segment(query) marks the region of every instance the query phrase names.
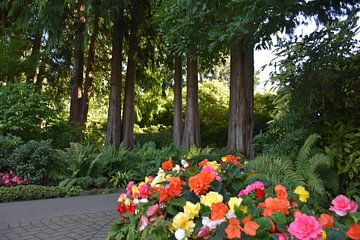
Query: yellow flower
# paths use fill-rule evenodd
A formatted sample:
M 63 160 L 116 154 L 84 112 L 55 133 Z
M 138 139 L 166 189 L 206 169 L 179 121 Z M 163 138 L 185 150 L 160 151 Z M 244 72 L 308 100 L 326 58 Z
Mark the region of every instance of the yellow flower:
M 230 209 L 230 212 L 235 213 L 235 207 L 239 207 L 243 200 L 242 198 L 232 197 L 229 200 L 228 205 Z
M 220 194 L 216 192 L 211 191 L 205 195 L 201 196 L 200 200 L 201 204 L 202 204 L 211 208 L 212 204 L 219 203 L 223 201 L 223 196 Z
M 325 240 L 327 237 L 326 231 L 323 230 L 322 233 L 322 240 Z
M 128 196 L 124 193 L 120 194 L 120 195 L 117 201 L 121 203 L 121 202 L 125 202 L 124 201 L 127 197 Z
M 243 213 L 247 213 L 248 207 L 246 206 L 240 206 L 239 208 Z
M 150 183 L 151 181 L 152 180 L 148 177 L 145 177 L 145 183 Z
M 145 182 L 140 182 L 139 185 L 140 188 L 142 186 L 145 185 Z
M 137 186 L 133 186 L 132 189 L 132 193 L 134 194 L 139 193 L 139 191 Z
M 218 172 L 220 172 L 221 168 L 220 170 L 220 165 L 215 161 L 211 161 L 210 163 L 210 161 L 207 163 L 213 166 L 215 171 Z
M 201 206 L 200 203 L 198 203 L 194 204 L 188 201 L 186 201 L 186 203 L 184 207 L 183 206 L 184 212 L 184 213 L 188 215 L 189 217 L 189 219 L 193 219 L 198 216 L 200 209 Z
M 294 189 L 294 193 L 299 195 L 299 197 L 300 201 L 304 202 L 308 202 L 306 201 L 308 200 L 310 196 L 308 191 L 306 191 L 306 189 L 302 186 L 297 186 L 295 190 Z
M 224 156 L 220 159 L 224 162 L 228 161 L 227 160 L 227 156 Z
M 187 237 L 190 237 L 194 230 L 195 224 L 189 217 L 186 213 L 182 212 L 179 212 L 173 219 L 170 229 L 173 231 L 175 231 L 180 228 L 184 230 L 186 234 Z
M 151 183 L 151 186 L 155 186 L 159 184 L 160 183 L 165 182 L 166 180 L 166 175 L 163 169 L 160 168 L 157 174 L 157 175 Z M 156 186 L 158 187 L 160 186 Z
M 175 167 L 173 167 L 172 171 L 179 173 L 180 171 L 180 166 L 179 165 L 175 165 Z

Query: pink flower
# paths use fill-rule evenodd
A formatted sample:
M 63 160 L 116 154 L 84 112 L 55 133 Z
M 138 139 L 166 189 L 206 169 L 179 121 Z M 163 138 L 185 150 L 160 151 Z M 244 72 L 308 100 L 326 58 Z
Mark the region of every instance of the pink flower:
M 207 239 L 210 237 L 211 233 L 211 231 L 209 227 L 207 226 L 203 226 L 198 233 L 198 235 L 196 235 L 200 238 Z
M 239 192 L 239 195 L 248 195 L 256 190 L 265 190 L 265 187 L 263 183 L 259 181 L 257 181 L 249 185 L 244 189 Z
M 202 173 L 204 171 L 206 171 L 210 173 L 214 173 L 216 177 L 215 177 L 217 181 L 220 181 L 221 183 L 222 179 L 218 174 L 218 172 L 216 172 L 213 165 L 209 164 L 205 165 L 202 169 Z
M 285 233 L 276 233 L 276 235 L 277 235 L 279 240 L 287 240 L 288 238 L 287 234 Z
M 322 228 L 320 224 L 316 219 L 314 216 L 309 216 L 305 214 L 303 214 L 295 218 L 295 219 L 289 226 L 288 230 L 290 234 L 294 236 L 298 239 L 307 240 L 321 240 L 322 238 Z
M 140 220 L 141 222 L 140 229 L 138 230 L 142 231 L 148 226 L 149 222 L 149 220 L 143 215 L 142 215 Z
M 147 214 L 148 216 L 152 216 L 157 213 L 159 209 L 159 205 L 157 204 L 156 204 L 152 206 L 148 209 Z
M 132 181 L 130 182 L 129 182 L 126 188 L 127 194 L 128 195 L 132 195 L 132 189 L 134 185 L 135 187 L 135 183 Z
M 344 195 L 340 195 L 338 196 L 332 200 L 332 205 L 329 209 L 329 210 L 334 212 L 338 215 L 341 216 L 345 216 L 348 212 L 353 213 L 357 211 L 358 207 L 357 203 L 353 201 L 352 201 L 345 196 Z
M 139 187 L 139 189 L 140 197 L 144 199 L 147 199 L 149 194 L 149 185 L 147 184 L 145 184 Z

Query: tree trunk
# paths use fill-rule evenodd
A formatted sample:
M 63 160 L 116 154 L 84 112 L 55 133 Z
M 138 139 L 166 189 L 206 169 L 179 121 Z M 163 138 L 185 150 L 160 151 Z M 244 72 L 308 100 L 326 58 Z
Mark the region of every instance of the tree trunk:
M 81 101 L 81 125 L 85 126 L 87 121 L 89 105 L 91 90 L 92 90 L 93 78 L 93 73 L 92 75 L 93 70 L 95 54 L 95 46 L 97 35 L 98 35 L 99 27 L 98 21 L 99 17 L 97 13 L 96 12 L 94 19 L 94 26 L 93 33 L 90 38 L 90 42 L 88 52 L 87 64 L 85 74 L 85 80 L 84 89 Z
M 114 145 L 117 149 L 120 145 L 121 141 L 121 80 L 122 70 L 123 50 L 124 28 L 125 27 L 124 20 L 124 10 L 122 9 L 119 16 L 116 16 L 113 25 L 112 36 L 113 34 L 112 45 L 111 74 L 111 82 L 109 102 L 108 117 L 106 137 L 106 145 Z
M 185 125 L 184 130 L 184 134 L 182 144 L 186 149 L 190 149 L 193 145 L 194 146 L 200 147 L 200 125 L 198 107 L 198 84 L 197 63 L 197 59 L 192 59 L 188 57 L 187 62 L 187 87 L 186 106 Z
M 36 70 L 38 66 L 39 56 L 38 56 L 40 52 L 42 36 L 42 31 L 37 31 L 35 33 L 32 50 L 30 57 L 32 61 L 36 61 L 36 64 L 34 64 L 30 72 L 27 76 L 27 82 L 35 83 L 35 78 Z
M 174 95 L 174 109 L 173 130 L 173 139 L 174 143 L 177 147 L 181 146 L 182 142 L 183 123 L 182 110 L 182 68 L 181 57 L 182 56 L 178 55 L 175 57 L 174 72 L 174 89 L 173 87 Z
M 254 153 L 251 145 L 253 134 L 253 128 L 254 122 L 253 118 L 254 72 L 254 52 L 252 47 L 245 47 L 243 39 L 240 39 L 231 50 L 230 77 L 230 110 L 229 117 L 228 140 L 228 149 L 241 152 L 248 157 L 253 157 Z
M 123 114 L 123 143 L 126 148 L 132 148 L 134 144 L 134 119 L 135 97 L 135 87 L 137 67 L 137 62 L 136 57 L 138 49 L 138 31 L 140 20 L 141 9 L 142 0 L 134 0 L 132 10 L 132 18 L 130 24 L 130 28 L 129 47 L 127 69 L 125 87 L 124 107 Z
M 79 1 L 78 5 L 79 5 L 78 9 L 79 13 L 78 19 L 76 21 L 75 43 L 74 58 L 74 63 L 72 80 L 71 89 L 70 115 L 70 120 L 71 124 L 75 127 L 81 127 L 81 122 L 80 120 L 81 116 L 81 107 L 80 102 L 81 104 L 82 91 L 83 79 L 84 57 L 84 53 L 83 48 L 84 38 L 85 24 L 83 16 L 83 7 L 82 9 L 83 2 Z

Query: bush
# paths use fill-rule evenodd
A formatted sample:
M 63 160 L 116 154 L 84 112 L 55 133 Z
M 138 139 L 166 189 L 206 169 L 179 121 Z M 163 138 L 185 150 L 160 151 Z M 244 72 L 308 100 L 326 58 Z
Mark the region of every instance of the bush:
M 10 170 L 9 167 L 8 161 L 9 157 L 14 150 L 18 145 L 22 143 L 22 142 L 21 138 L 17 137 L 18 136 L 8 135 L 4 136 L 0 135 L 0 171 L 6 171 Z
M 18 146 L 9 157 L 9 166 L 16 174 L 22 178 L 28 179 L 30 183 L 39 183 L 49 179 L 49 173 L 54 163 L 54 151 L 51 146 L 51 141 L 30 141 L 26 143 Z
M 7 202 L 25 200 L 44 199 L 51 198 L 55 198 L 69 196 L 76 196 L 83 190 L 79 187 L 66 188 L 57 186 L 51 186 L 29 185 L 26 186 L 22 185 L 12 187 L 0 187 L 0 202 Z
M 76 128 L 72 126 L 69 122 L 70 121 L 62 121 L 53 125 L 49 130 L 48 135 L 47 133 L 47 138 L 52 140 L 52 146 L 55 148 L 59 149 L 63 149 L 67 147 L 69 147 L 71 142 L 76 142 L 80 141 L 83 137 L 83 128 Z
M 8 84 L 4 87 L 0 87 L 0 133 L 4 134 L 12 134 L 20 137 L 24 140 L 37 139 L 41 139 L 44 135 L 46 129 L 45 127 L 56 117 L 55 112 L 48 104 L 48 100 L 46 96 L 36 89 L 36 87 L 30 84 L 25 84 L 17 83 L 15 84 Z
M 100 188 L 106 187 L 106 186 L 108 183 L 108 178 L 104 177 L 98 177 L 100 178 L 96 178 L 94 181 L 94 183 L 95 187 Z
M 172 128 L 167 126 L 161 125 L 153 125 L 153 126 L 142 128 L 136 129 L 135 138 L 135 140 L 136 144 L 143 145 L 148 142 L 154 142 L 157 148 L 159 148 L 166 147 L 170 142 L 171 144 L 173 140 L 172 137 Z

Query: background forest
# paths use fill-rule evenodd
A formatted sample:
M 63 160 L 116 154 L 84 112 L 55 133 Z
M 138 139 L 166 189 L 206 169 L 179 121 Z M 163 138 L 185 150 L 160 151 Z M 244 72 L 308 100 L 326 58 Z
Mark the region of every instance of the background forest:
M 168 0 L 0 0 L 0 172 L 10 171 L 34 184 L 57 185 L 64 187 L 80 186 L 84 188 L 101 187 L 111 184 L 117 188 L 130 179 L 138 179 L 155 173 L 162 162 L 168 158 L 198 161 L 206 158 L 213 159 L 228 153 L 239 153 L 258 169 L 258 176 L 276 181 L 284 181 L 295 172 L 318 196 L 329 197 L 342 192 L 352 196 L 360 190 L 360 63 L 358 31 L 358 18 L 359 4 L 355 1 L 292 1 L 260 0 L 256 1 Z M 253 93 L 258 78 L 254 70 L 254 50 L 274 48 L 275 58 L 268 61 L 272 68 L 271 79 L 272 93 Z M 294 28 L 315 22 L 318 29 L 306 35 L 294 34 Z M 311 169 L 301 168 L 301 161 L 312 165 Z

